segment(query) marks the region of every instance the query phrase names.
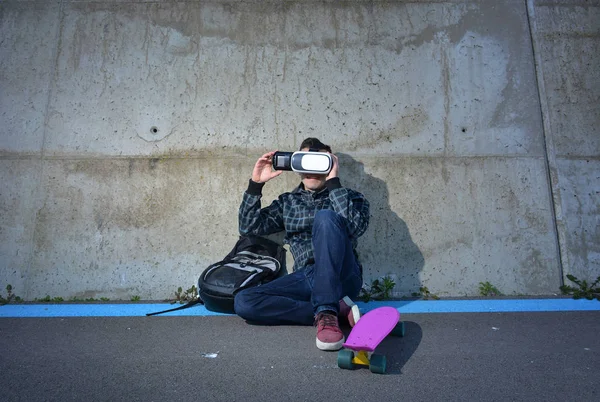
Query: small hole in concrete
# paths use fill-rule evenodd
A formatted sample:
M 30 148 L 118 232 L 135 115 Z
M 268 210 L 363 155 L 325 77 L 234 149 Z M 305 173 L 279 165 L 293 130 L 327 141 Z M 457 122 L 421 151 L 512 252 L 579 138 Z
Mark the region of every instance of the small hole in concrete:
M 464 133 L 468 130 L 466 128 L 462 128 L 461 132 L 462 131 Z
M 156 126 L 152 126 L 154 127 L 151 127 L 150 131 L 153 135 L 154 134 L 158 133 L 159 130 L 158 129 Z

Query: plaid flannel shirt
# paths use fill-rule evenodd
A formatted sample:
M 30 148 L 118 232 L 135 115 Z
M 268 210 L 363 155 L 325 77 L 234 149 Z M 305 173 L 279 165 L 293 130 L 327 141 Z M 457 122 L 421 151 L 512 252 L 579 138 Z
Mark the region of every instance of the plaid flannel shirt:
M 306 191 L 301 183 L 294 191 L 282 194 L 267 207 L 261 208 L 262 187 L 265 183 L 255 183 L 251 179 L 248 188 L 244 194 L 239 211 L 239 234 L 267 235 L 278 232 L 285 231 L 284 243 L 289 244 L 294 260 L 294 271 L 302 268 L 314 262 L 312 242 L 312 229 L 315 213 L 323 209 L 329 209 L 334 211 L 345 218 L 346 227 L 355 253 L 358 238 L 366 231 L 369 221 L 369 203 L 361 193 L 342 187 L 338 177 L 326 181 L 326 187 L 318 192 Z

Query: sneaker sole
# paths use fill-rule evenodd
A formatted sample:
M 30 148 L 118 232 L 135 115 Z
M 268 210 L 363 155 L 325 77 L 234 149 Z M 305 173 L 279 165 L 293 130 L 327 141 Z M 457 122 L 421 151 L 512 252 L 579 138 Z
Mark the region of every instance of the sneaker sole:
M 320 341 L 317 337 L 316 341 L 316 345 L 318 349 L 326 351 L 336 351 L 341 349 L 345 340 L 345 338 L 343 338 L 339 341 L 334 343 L 328 343 Z
M 354 327 L 361 317 L 361 314 L 359 308 L 349 297 L 345 296 L 343 299 L 344 303 L 351 308 L 351 312 L 354 323 L 351 322 L 350 319 L 348 320 L 352 328 L 353 327 Z

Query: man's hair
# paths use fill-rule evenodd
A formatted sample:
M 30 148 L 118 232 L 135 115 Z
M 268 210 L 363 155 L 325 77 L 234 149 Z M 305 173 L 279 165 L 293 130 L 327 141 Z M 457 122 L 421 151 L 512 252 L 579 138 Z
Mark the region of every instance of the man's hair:
M 330 153 L 332 153 L 332 151 L 330 146 L 323 143 L 318 139 L 317 138 L 309 137 L 304 140 L 301 145 L 299 149 L 301 150 L 305 148 L 321 150 L 325 150 Z

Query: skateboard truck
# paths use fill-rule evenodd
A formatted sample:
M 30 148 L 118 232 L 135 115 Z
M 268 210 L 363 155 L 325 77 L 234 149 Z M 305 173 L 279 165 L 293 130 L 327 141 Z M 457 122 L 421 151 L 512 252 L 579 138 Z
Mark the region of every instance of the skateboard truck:
M 356 366 L 367 366 L 371 372 L 378 374 L 385 374 L 387 367 L 387 359 L 385 355 L 375 354 L 370 354 L 365 351 L 358 351 L 355 353 L 351 350 L 341 350 L 338 354 L 338 367 L 350 370 L 356 368 Z

